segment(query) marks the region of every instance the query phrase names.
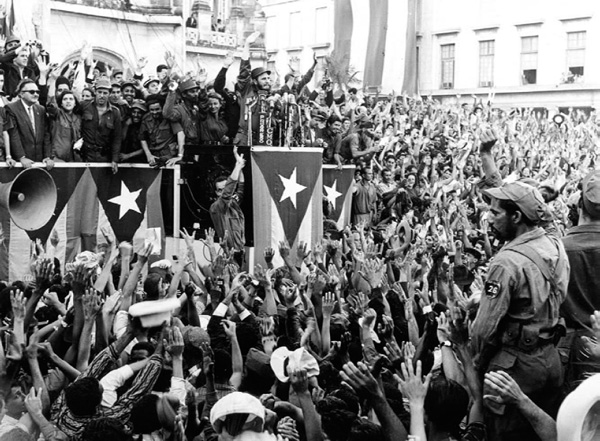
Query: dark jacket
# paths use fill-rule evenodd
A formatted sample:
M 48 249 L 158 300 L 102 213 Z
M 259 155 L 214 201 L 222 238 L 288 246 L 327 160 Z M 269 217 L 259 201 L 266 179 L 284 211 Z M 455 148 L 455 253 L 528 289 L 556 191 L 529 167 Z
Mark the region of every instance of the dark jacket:
M 7 116 L 7 125 L 6 129 L 9 134 L 11 146 L 11 155 L 17 161 L 24 157 L 38 162 L 44 159 L 52 156 L 51 151 L 51 143 L 48 128 L 45 108 L 38 104 L 33 104 L 33 109 L 35 117 L 35 132 L 22 100 L 18 100 L 6 106 Z

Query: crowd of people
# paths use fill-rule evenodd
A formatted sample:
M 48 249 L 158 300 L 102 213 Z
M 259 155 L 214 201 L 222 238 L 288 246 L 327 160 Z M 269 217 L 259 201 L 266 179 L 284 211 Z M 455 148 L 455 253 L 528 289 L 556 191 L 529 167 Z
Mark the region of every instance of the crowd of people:
M 0 440 L 107 440 L 286 440 L 290 441 L 451 440 L 557 440 L 556 416 L 565 397 L 600 369 L 600 311 L 599 290 L 600 175 L 595 164 L 599 130 L 595 112 L 570 111 L 555 115 L 527 109 L 501 109 L 474 96 L 473 102 L 440 103 L 429 97 L 368 97 L 351 88 L 340 94 L 326 77 L 315 91 L 306 90 L 314 71 L 287 74 L 279 88 L 271 85 L 272 73 L 260 66 L 252 70 L 247 53 L 256 35 L 247 38 L 235 90 L 225 89 L 227 70 L 234 60 L 228 56 L 216 80 L 208 84 L 205 71 L 176 76 L 171 62 L 157 68 L 157 77 L 142 78 L 143 59 L 131 81 L 118 72 L 98 72 L 90 52 L 83 50 L 80 63 L 60 78 L 38 47 L 7 40 L 4 71 L 6 163 L 77 161 L 113 162 L 143 161 L 158 167 L 178 161 L 188 144 L 243 145 L 266 135 L 272 145 L 322 146 L 324 164 L 356 164 L 351 225 L 339 231 L 325 203 L 324 236 L 318 243 L 301 243 L 292 251 L 283 237 L 278 249 L 255 250 L 264 260 L 244 271 L 243 236 L 225 221 L 199 238 L 182 231 L 187 249 L 178 259 L 153 261 L 151 245 L 135 252 L 131 244 L 109 237 L 96 249 L 81 252 L 73 263 L 53 259 L 56 240 L 37 244 L 30 266 L 35 280 L 1 282 L 0 303 L 4 338 L 0 339 L 1 409 Z M 240 213 L 235 197 L 245 161 L 236 151 L 236 166 L 229 177 L 216 183 L 220 212 Z M 204 263 L 198 260 L 193 246 L 200 239 L 210 254 Z M 284 265 L 275 267 L 277 253 Z

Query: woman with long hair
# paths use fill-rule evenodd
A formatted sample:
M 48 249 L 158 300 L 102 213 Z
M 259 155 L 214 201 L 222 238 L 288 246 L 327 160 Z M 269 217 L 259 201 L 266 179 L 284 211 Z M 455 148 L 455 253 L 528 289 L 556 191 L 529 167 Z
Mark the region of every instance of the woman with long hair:
M 72 162 L 81 160 L 78 153 L 78 145 L 81 146 L 81 117 L 75 112 L 78 102 L 73 91 L 67 90 L 60 94 L 56 99 L 57 107 L 48 107 L 48 114 L 50 121 L 50 125 L 52 148 L 52 152 L 56 161 Z

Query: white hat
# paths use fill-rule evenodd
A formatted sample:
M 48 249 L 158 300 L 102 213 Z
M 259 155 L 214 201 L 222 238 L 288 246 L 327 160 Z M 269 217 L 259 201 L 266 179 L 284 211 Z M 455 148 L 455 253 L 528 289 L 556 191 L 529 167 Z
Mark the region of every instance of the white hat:
M 589 424 L 589 418 L 593 416 L 592 408 L 596 407 L 600 401 L 600 374 L 596 374 L 581 383 L 576 389 L 567 396 L 561 405 L 557 417 L 557 436 L 558 441 L 572 441 L 586 439 L 597 439 L 597 435 L 586 433 L 589 429 L 596 430 L 596 421 L 593 419 L 593 424 Z
M 133 317 L 139 317 L 143 327 L 148 328 L 159 326 L 170 319 L 172 311 L 180 306 L 179 300 L 175 298 L 170 298 L 168 299 L 164 299 L 152 301 L 145 301 L 132 305 L 129 309 L 129 314 Z
M 210 420 L 213 427 L 217 433 L 221 433 L 223 420 L 229 415 L 238 414 L 249 414 L 246 423 L 258 417 L 263 424 L 265 417 L 265 408 L 258 399 L 249 394 L 241 392 L 232 392 L 219 400 L 212 408 L 210 414 Z
M 277 378 L 284 383 L 288 381 L 290 373 L 298 369 L 306 369 L 309 378 L 310 377 L 319 375 L 319 367 L 315 358 L 307 351 L 303 348 L 299 348 L 294 351 L 290 351 L 287 347 L 280 347 L 273 352 L 270 359 L 270 365 Z

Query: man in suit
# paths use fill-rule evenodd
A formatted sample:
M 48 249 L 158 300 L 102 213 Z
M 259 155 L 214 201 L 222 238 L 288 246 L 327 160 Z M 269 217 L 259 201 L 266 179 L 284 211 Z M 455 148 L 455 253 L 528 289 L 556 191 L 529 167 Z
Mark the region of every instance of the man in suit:
M 33 80 L 26 78 L 21 81 L 17 87 L 17 91 L 19 99 L 6 106 L 8 124 L 7 129 L 10 139 L 11 155 L 16 161 L 20 161 L 24 168 L 30 168 L 34 162 L 45 162 L 47 169 L 51 169 L 54 165 L 51 149 L 50 135 L 47 129 L 45 108 L 38 103 L 40 90 Z

